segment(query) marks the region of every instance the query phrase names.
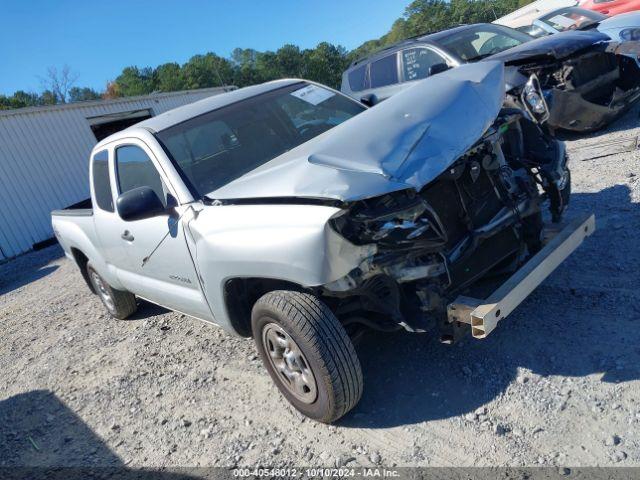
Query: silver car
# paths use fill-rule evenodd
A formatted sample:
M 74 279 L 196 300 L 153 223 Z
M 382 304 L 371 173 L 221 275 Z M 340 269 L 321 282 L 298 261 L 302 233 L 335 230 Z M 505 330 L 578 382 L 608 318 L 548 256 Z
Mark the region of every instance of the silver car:
M 220 326 L 234 335 L 252 336 L 265 367 L 286 399 L 305 415 L 323 422 L 335 421 L 356 405 L 363 390 L 361 367 L 351 339 L 364 330 L 431 332 L 448 344 L 466 334 L 483 339 L 593 230 L 593 217 L 567 226 L 548 244 L 543 244 L 544 211 L 549 210 L 553 221 L 559 221 L 569 202 L 570 180 L 563 144 L 548 137 L 521 110 L 504 108 L 503 64 L 489 62 L 461 67 L 416 84 L 373 110 L 334 90 L 302 79 L 280 80 L 212 97 L 149 119 L 100 141 L 91 154 L 91 208 L 56 211 L 52 213 L 54 231 L 67 256 L 77 263 L 84 278 L 115 318 L 126 318 L 136 310 L 138 297 Z M 472 296 L 488 277 L 510 279 L 492 297 Z

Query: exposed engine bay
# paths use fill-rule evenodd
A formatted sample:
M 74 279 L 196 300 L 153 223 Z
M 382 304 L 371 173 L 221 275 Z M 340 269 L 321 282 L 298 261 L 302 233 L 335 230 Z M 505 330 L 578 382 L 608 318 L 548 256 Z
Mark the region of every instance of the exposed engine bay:
M 322 287 L 322 293 L 345 323 L 360 323 L 383 330 L 402 328 L 412 331 L 422 331 L 433 327 L 433 320 L 439 321 L 442 339 L 457 336 L 451 329 L 464 327 L 447 324 L 445 310 L 449 300 L 481 279 L 497 274 L 513 272 L 528 258 L 540 249 L 544 210 L 548 206 L 553 221 L 559 221 L 569 199 L 570 177 L 563 144 L 552 138 L 520 110 L 503 108 L 496 120 L 479 141 L 437 178 L 418 191 L 406 190 L 348 203 L 346 210 L 332 219 L 332 227 L 355 245 L 376 245 L 376 252 L 346 276 Z
M 623 113 L 636 101 L 640 98 L 640 66 L 638 62 L 640 51 L 640 42 L 627 42 L 620 44 L 614 42 L 598 43 L 574 53 L 568 57 L 559 59 L 549 56 L 542 59 L 507 62 L 508 67 L 517 68 L 520 74 L 528 78 L 534 74 L 539 81 L 550 115 L 545 119 L 549 128 L 576 131 L 592 131 L 601 128 Z M 526 109 L 536 108 L 535 102 L 528 102 L 521 97 L 522 103 Z M 516 89 L 511 95 L 517 97 L 522 95 L 522 89 Z

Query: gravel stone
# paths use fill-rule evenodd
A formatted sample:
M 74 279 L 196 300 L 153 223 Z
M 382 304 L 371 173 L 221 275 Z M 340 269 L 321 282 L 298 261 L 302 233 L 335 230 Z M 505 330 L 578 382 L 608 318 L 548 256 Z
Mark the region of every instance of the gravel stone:
M 340 463 L 393 466 L 533 466 L 538 464 L 552 466 L 640 466 L 640 348 L 640 331 L 637 327 L 640 290 L 640 183 L 626 174 L 639 173 L 640 150 L 580 162 L 570 161 L 574 149 L 640 135 L 639 104 L 607 129 L 567 141 L 572 177 L 572 196 L 567 218 L 594 211 L 598 229 L 483 341 L 465 338 L 454 346 L 441 345 L 431 334 L 365 332 L 357 347 L 366 381 L 362 401 L 343 419 L 332 426 L 306 420 L 284 401 L 257 357 L 253 340 L 235 337 L 199 320 L 139 301 L 139 311 L 128 321 L 110 319 L 97 297 L 90 293 L 76 265 L 55 246 L 0 263 L 0 468 L 27 465 L 150 468 L 310 465 L 331 466 Z

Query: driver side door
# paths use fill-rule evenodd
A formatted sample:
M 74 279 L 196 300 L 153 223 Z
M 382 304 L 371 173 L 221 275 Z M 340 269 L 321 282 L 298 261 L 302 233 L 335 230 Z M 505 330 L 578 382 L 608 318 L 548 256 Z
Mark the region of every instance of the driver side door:
M 186 240 L 183 222 L 186 218 L 190 218 L 189 206 L 179 206 L 166 209 L 166 213 L 149 218 L 132 221 L 125 221 L 118 215 L 118 231 L 121 243 L 126 252 L 127 261 L 118 267 L 118 276 L 122 284 L 130 291 L 141 297 L 159 305 L 208 321 L 212 321 L 212 315 L 201 290 L 196 270 Z M 153 152 L 143 141 L 136 139 L 127 139 L 113 148 L 117 196 L 138 187 L 145 186 L 151 187 L 165 206 L 175 203 L 176 195 L 163 173 Z

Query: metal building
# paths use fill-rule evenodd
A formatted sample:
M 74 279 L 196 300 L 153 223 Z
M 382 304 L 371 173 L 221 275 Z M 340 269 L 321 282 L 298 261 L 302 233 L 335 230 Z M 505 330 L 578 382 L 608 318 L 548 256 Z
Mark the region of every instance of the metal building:
M 50 215 L 51 210 L 64 208 L 89 198 L 89 154 L 94 145 L 103 138 L 134 123 L 177 107 L 230 90 L 235 87 L 217 87 L 205 89 L 156 94 L 118 99 L 0 111 L 0 261 L 30 250 L 53 237 Z

